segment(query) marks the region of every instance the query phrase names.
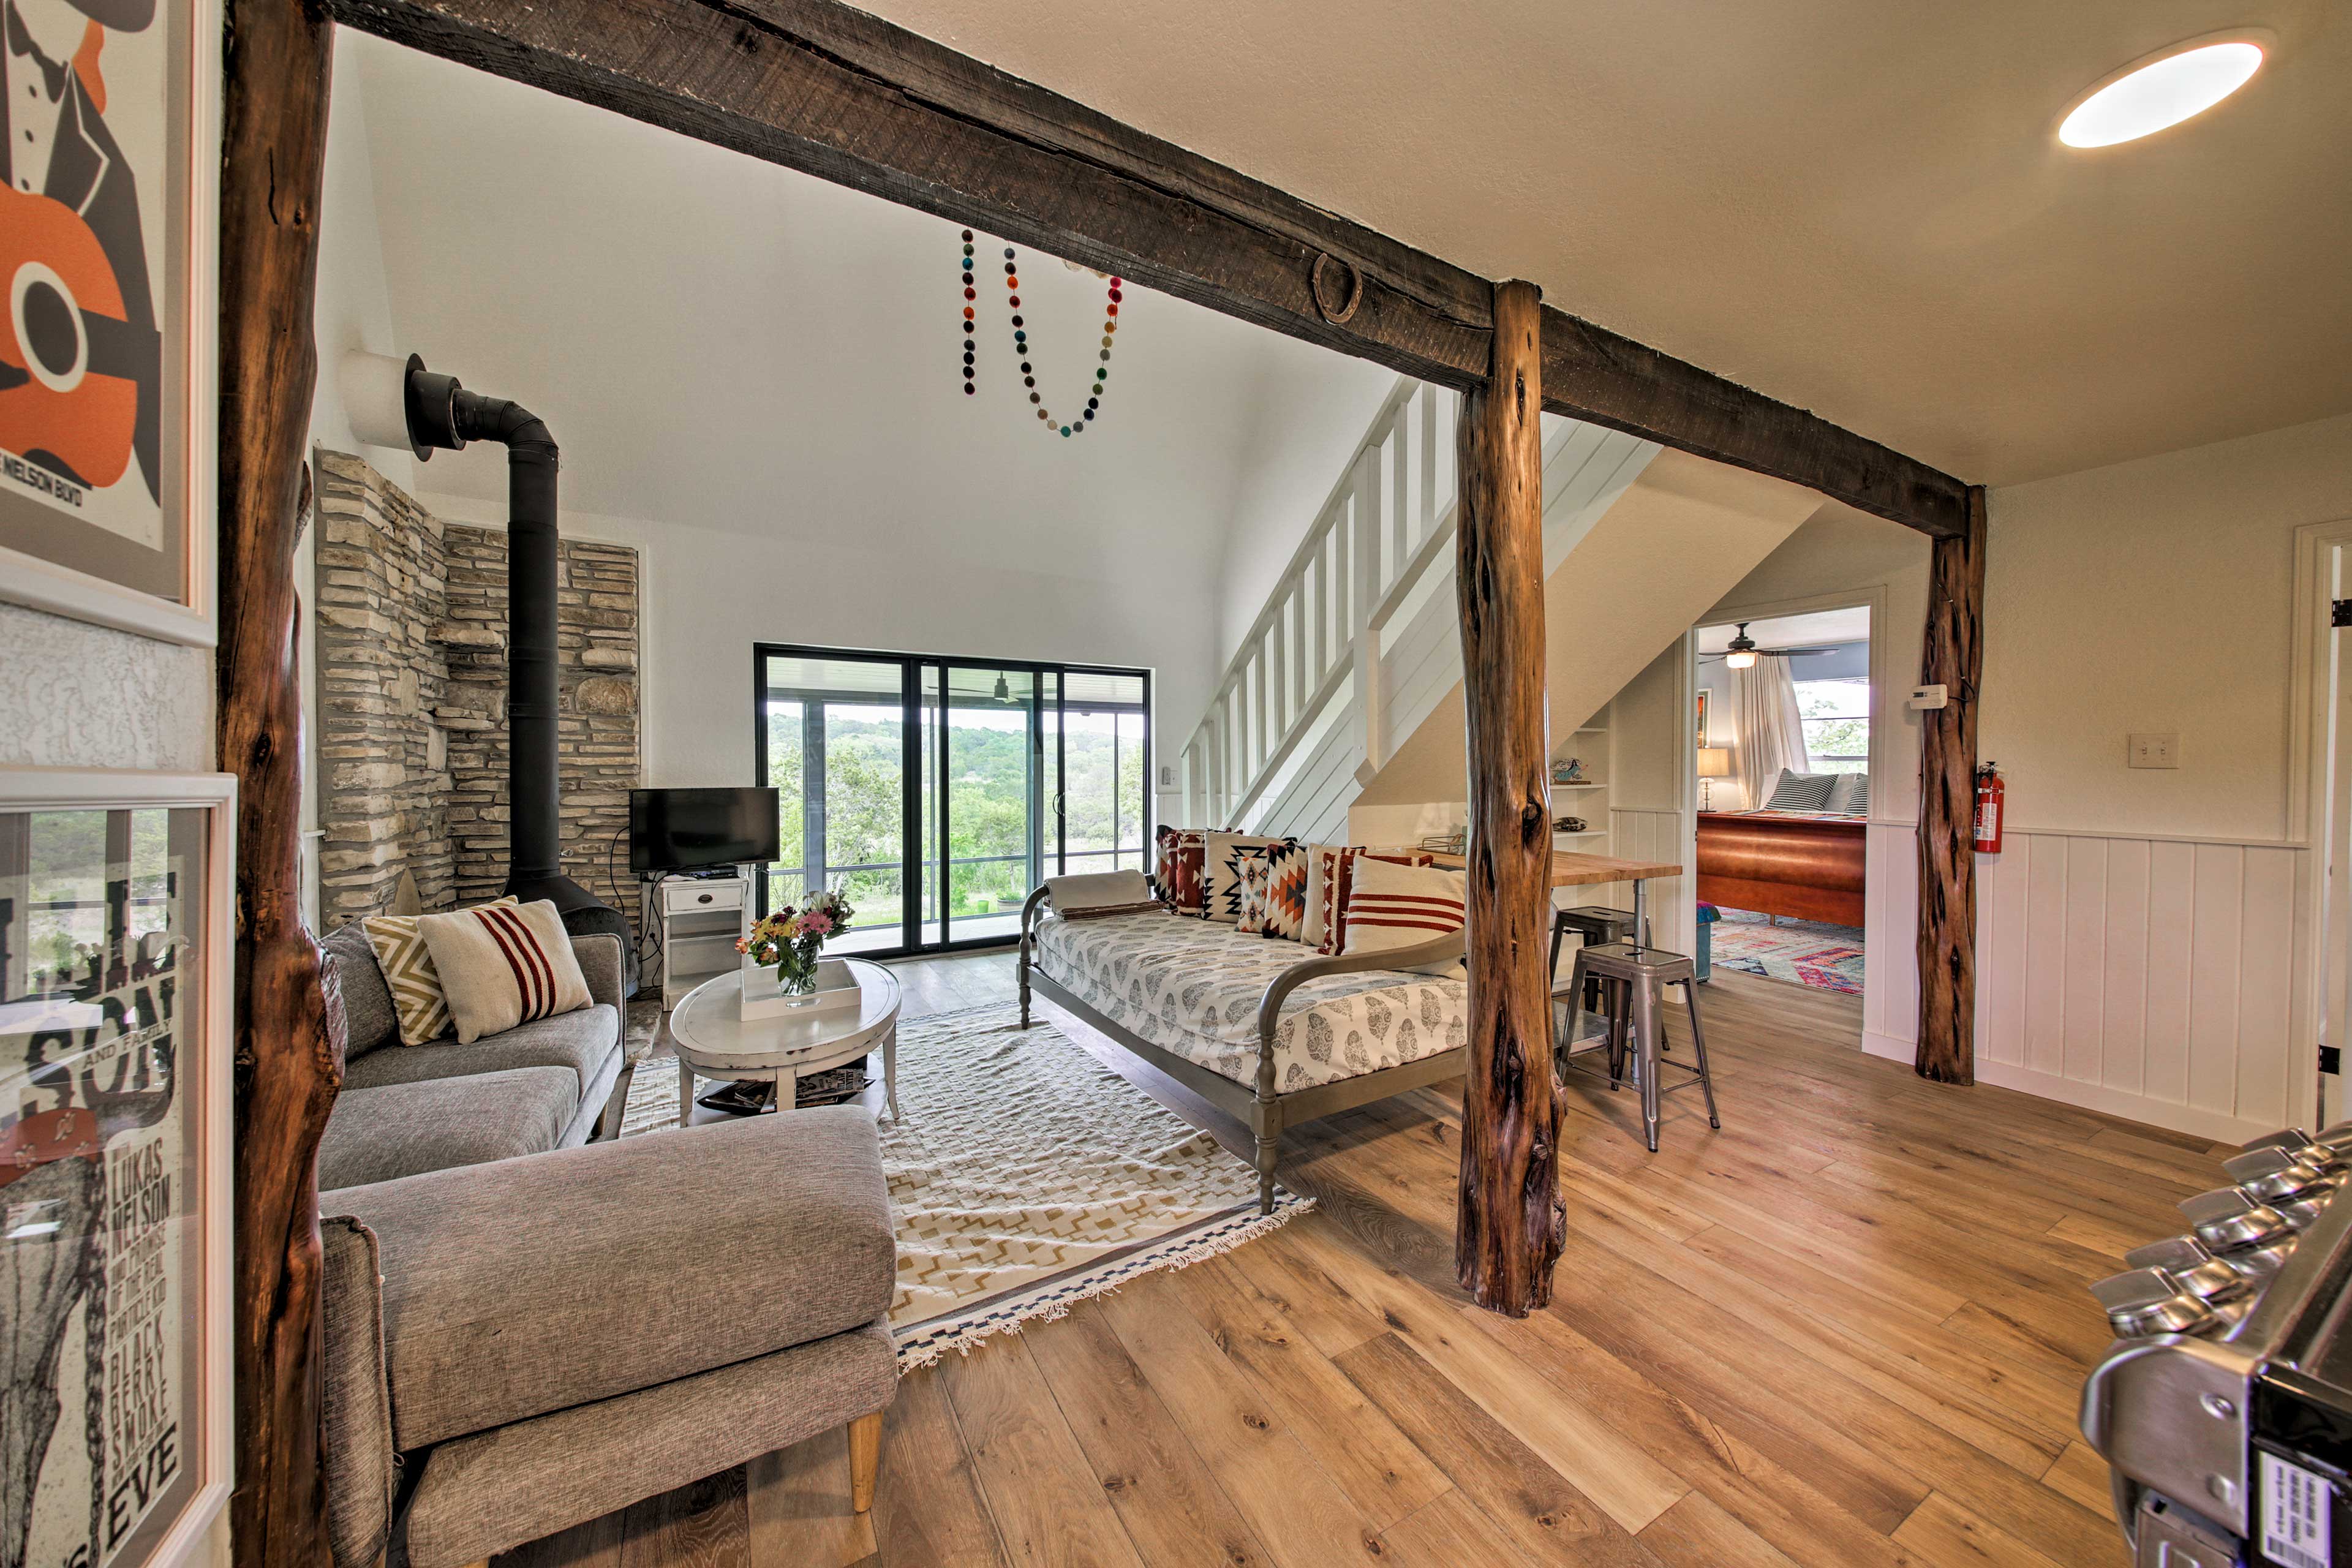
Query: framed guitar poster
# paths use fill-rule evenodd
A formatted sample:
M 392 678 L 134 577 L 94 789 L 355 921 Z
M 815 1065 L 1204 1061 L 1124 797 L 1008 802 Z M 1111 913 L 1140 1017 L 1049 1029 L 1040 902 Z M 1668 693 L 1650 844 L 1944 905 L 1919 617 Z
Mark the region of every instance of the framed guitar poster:
M 229 1491 L 231 1458 L 230 1171 L 234 777 L 0 768 L 0 1563 L 37 1568 L 171 1568 L 194 1560 Z
M 213 576 L 220 0 L 0 0 L 0 598 L 152 637 L 205 646 L 216 640 Z

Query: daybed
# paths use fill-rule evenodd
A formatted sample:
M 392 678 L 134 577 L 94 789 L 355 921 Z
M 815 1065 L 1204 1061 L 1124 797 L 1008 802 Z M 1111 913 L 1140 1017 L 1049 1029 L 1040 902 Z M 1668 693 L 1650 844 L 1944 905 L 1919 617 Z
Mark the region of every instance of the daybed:
M 1030 1026 L 1032 987 L 1213 1104 L 1247 1123 L 1254 1134 L 1261 1212 L 1270 1212 L 1282 1130 L 1457 1076 L 1465 1069 L 1468 1019 L 1467 986 L 1457 972 L 1465 947 L 1459 931 L 1414 946 L 1355 955 L 1315 956 L 1295 942 L 1240 932 L 1233 925 L 1158 911 L 1067 921 L 1051 913 L 1050 889 L 1039 887 L 1023 907 L 1019 969 L 1023 1027 Z

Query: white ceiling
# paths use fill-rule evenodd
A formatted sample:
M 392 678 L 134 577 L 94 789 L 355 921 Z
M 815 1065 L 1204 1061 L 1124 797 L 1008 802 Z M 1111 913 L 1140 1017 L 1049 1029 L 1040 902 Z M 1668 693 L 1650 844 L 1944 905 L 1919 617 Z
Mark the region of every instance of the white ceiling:
M 2318 418 L 2352 408 L 2352 16 L 2321 0 L 1991 0 L 1937 5 L 1822 0 L 1752 5 L 1494 0 L 1434 8 L 1403 0 L 1214 0 L 1152 7 L 1060 0 L 979 7 L 963 0 L 862 0 L 887 17 L 1487 276 L 1531 278 L 1552 302 L 1977 481 L 2002 484 Z M 2252 22 L 2275 31 L 2278 47 L 2249 88 L 2208 114 L 2137 143 L 2083 153 L 2055 143 L 2057 118 L 2090 85 L 2141 55 L 2190 37 Z
M 1769 649 L 1820 647 L 1869 640 L 1871 614 L 1865 605 L 1750 621 L 1748 625 L 1748 635 L 1760 647 Z M 1703 654 L 1725 653 L 1738 627 L 1727 624 L 1700 627 L 1697 633 L 1698 651 Z
M 1102 416 L 1086 436 L 1047 437 L 1034 418 L 1013 353 L 1000 245 L 979 245 L 979 393 L 961 393 L 960 240 L 955 226 L 855 192 L 346 31 L 337 44 L 358 63 L 359 112 L 339 100 L 334 134 L 366 137 L 394 342 L 478 392 L 514 398 L 544 417 L 561 445 L 565 510 L 735 531 L 789 552 L 796 540 L 828 536 L 868 550 L 1202 592 L 1213 581 L 1240 488 L 1284 450 L 1264 440 L 1265 385 L 1292 397 L 1361 382 L 1363 363 L 1138 288 L 1126 289 Z M 1040 388 L 1058 422 L 1079 415 L 1099 360 L 1104 280 L 1023 250 L 1023 317 L 1034 336 Z M 500 449 L 436 454 L 415 480 L 426 495 L 497 501 L 506 493 Z M 1361 426 L 1335 456 L 1308 455 L 1333 478 Z

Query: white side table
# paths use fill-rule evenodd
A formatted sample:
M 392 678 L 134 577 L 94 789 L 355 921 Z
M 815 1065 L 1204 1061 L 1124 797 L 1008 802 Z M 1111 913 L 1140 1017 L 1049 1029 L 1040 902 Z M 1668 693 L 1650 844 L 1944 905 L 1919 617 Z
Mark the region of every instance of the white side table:
M 895 1095 L 895 1060 L 901 989 L 892 972 L 866 960 L 844 959 L 856 974 L 862 993 L 860 1008 L 793 1014 L 746 1020 L 740 1016 L 740 968 L 697 985 L 673 1013 L 668 1022 L 680 1068 L 679 1126 L 688 1127 L 695 1100 L 694 1078 L 774 1082 L 778 1110 L 792 1110 L 796 1080 L 854 1061 L 877 1048 L 883 1053 L 887 1100 L 892 1120 L 899 1115 Z

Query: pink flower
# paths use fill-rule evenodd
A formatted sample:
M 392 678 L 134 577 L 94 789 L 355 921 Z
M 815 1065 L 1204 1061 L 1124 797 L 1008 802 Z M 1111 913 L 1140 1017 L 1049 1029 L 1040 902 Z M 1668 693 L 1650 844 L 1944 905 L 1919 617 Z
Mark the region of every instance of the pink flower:
M 801 923 L 804 934 L 824 935 L 833 931 L 833 922 L 830 917 L 824 912 L 813 911 L 803 917 Z

